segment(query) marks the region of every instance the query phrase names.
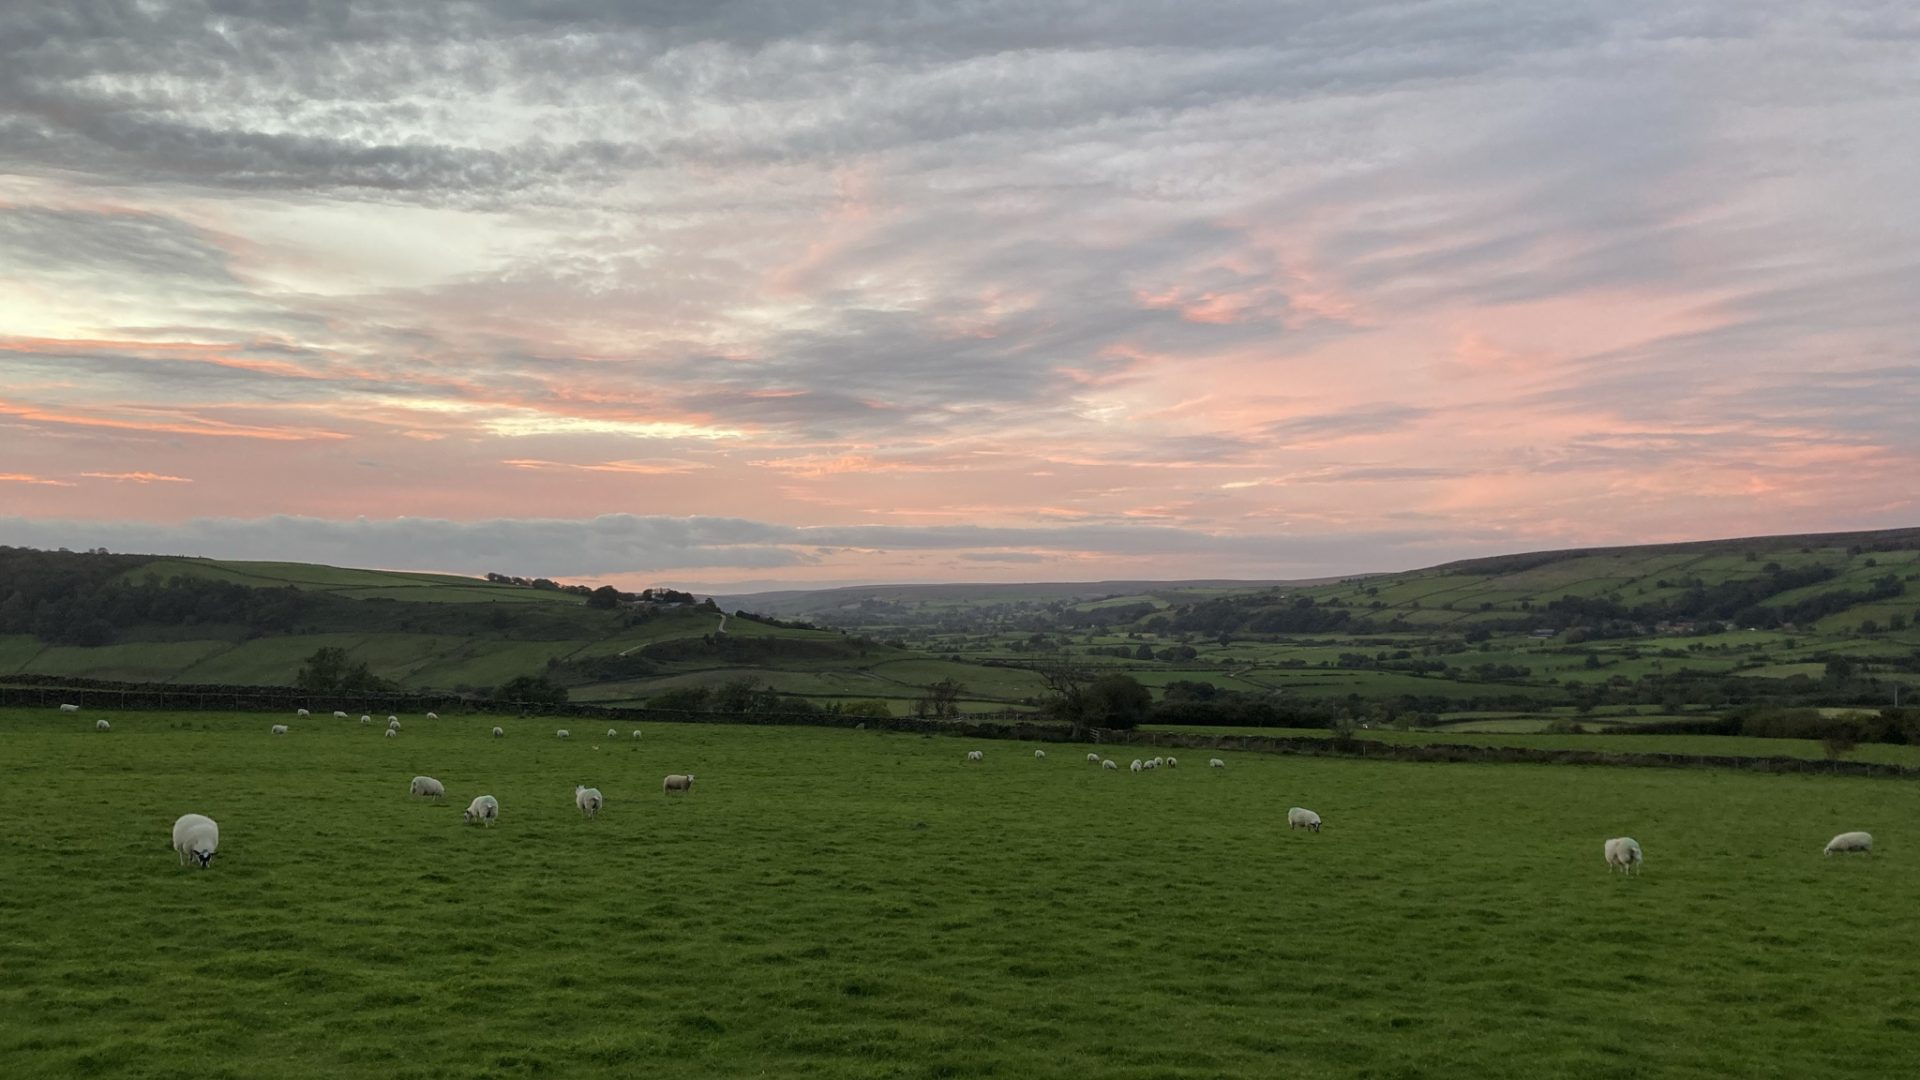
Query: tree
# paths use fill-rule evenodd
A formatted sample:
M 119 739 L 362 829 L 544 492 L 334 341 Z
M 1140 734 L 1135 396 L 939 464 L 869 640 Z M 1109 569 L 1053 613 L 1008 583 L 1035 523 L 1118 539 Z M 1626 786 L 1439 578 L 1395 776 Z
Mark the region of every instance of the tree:
M 296 674 L 295 687 L 311 691 L 379 691 L 393 688 L 391 683 L 372 674 L 365 661 L 352 662 L 346 650 L 339 647 L 322 647 L 309 657 Z
M 586 603 L 588 607 L 599 609 L 612 609 L 618 607 L 622 598 L 620 591 L 609 585 L 603 585 L 588 594 Z
M 1086 703 L 1090 713 L 1097 717 L 1093 722 L 1115 729 L 1131 729 L 1146 719 L 1152 705 L 1151 692 L 1130 675 L 1115 672 L 1099 676 L 1088 685 L 1086 692 Z
M 915 715 L 945 720 L 958 716 L 958 700 L 967 688 L 950 676 L 927 685 L 922 696 L 914 702 Z
M 556 705 L 566 703 L 569 695 L 567 690 L 544 675 L 522 675 L 506 681 L 495 688 L 492 695 L 495 700 L 518 703 L 524 705 Z

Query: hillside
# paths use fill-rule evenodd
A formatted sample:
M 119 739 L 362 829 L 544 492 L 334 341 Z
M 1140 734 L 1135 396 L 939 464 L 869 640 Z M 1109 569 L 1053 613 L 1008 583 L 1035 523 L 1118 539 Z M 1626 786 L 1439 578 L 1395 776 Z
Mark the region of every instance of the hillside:
M 847 703 L 905 713 L 942 685 L 963 709 L 1033 708 L 1064 672 L 1121 672 L 1151 690 L 1160 722 L 1311 725 L 1353 721 L 1523 730 L 1576 718 L 1588 726 L 1691 717 L 1761 704 L 1818 708 L 1890 706 L 1920 680 L 1920 529 L 1511 554 L 1402 573 L 1310 582 L 1187 581 L 889 586 L 754 594 L 716 601 L 593 605 L 587 590 L 540 579 L 485 579 L 273 563 L 0 549 L 0 676 L 78 676 L 128 681 L 286 685 L 315 650 L 332 646 L 403 689 L 480 692 L 519 675 L 547 675 L 579 701 L 706 708 L 716 701 Z

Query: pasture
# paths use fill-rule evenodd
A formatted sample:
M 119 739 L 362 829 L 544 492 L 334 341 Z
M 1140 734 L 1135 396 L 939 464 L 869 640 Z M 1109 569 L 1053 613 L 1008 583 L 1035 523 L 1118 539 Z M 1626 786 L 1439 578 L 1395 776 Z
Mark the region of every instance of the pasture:
M 645 723 L 643 739 L 604 739 L 607 721 L 409 717 L 396 739 L 352 722 L 273 715 L 111 713 L 112 733 L 93 732 L 94 712 L 0 711 L 0 809 L 11 832 L 0 859 L 0 1076 L 23 1077 L 752 1077 L 1885 1077 L 1909 1071 L 1920 1014 L 1919 788 L 1907 782 L 1680 770 L 1400 763 L 1228 754 L 1226 770 L 1205 769 L 1206 751 L 1181 752 L 1182 768 L 1140 775 L 1087 766 L 1084 746 L 1024 744 L 824 729 Z M 180 867 L 166 840 L 174 817 L 195 810 L 221 823 L 220 853 L 206 872 Z M 1638 879 L 1608 874 L 1600 845 L 1621 833 L 1638 837 L 1648 860 Z M 1849 828 L 1876 834 L 1875 856 L 1821 858 L 1826 839 Z M 499 824 L 463 827 L 460 808 L 483 791 L 500 799 Z M 606 809 L 589 823 L 573 806 L 576 782 L 605 791 Z M 1288 833 L 1289 805 L 1319 810 L 1324 833 Z M 444 781 L 444 804 L 409 798 L 413 774 Z M 697 775 L 689 797 L 662 797 L 667 772 Z

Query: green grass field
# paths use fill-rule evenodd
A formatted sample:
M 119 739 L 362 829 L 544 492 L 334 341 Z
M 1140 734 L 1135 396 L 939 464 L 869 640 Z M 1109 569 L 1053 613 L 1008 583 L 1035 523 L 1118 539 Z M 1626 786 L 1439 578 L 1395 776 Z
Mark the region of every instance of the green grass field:
M 13 835 L 0 854 L 0 1077 L 34 1077 L 1353 1077 L 1873 1077 L 1911 1074 L 1920 1005 L 1913 787 L 1904 782 L 1705 771 L 1385 763 L 1229 753 L 1226 770 L 1187 767 L 1138 776 L 1090 769 L 1074 745 L 1036 762 L 1030 745 L 822 729 L 648 724 L 642 740 L 600 738 L 606 722 L 502 719 L 508 738 L 487 737 L 493 718 L 408 719 L 400 737 L 321 719 L 274 739 L 269 715 L 112 713 L 113 732 L 91 731 L 96 714 L 0 711 L 0 804 Z M 172 819 L 195 810 L 221 822 L 221 852 L 207 872 L 179 867 L 167 841 Z M 1600 842 L 1623 832 L 1645 845 L 1647 872 L 1632 881 L 1606 873 Z M 1857 827 L 1877 833 L 1876 856 L 1822 859 L 1827 837 Z M 459 809 L 481 791 L 502 803 L 496 828 L 463 827 Z M 600 820 L 584 822 L 571 804 L 574 783 L 598 785 L 609 799 Z M 1325 815 L 1323 834 L 1288 833 L 1283 814 L 1296 803 Z M 417 772 L 446 782 L 445 804 L 410 801 L 405 787 Z M 700 777 L 689 798 L 663 798 L 658 783 L 671 770 Z

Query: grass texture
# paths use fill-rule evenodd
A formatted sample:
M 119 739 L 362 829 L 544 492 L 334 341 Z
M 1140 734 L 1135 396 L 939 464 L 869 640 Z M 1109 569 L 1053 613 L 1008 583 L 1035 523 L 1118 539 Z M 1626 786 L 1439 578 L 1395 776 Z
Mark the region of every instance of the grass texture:
M 586 720 L 504 720 L 404 718 L 399 737 L 334 719 L 168 713 L 79 716 L 0 711 L 0 808 L 12 834 L 0 852 L 0 1077 L 34 1077 L 1280 1077 L 1854 1077 L 1910 1074 L 1920 1012 L 1920 866 L 1910 856 L 1920 790 L 1904 782 L 1703 771 L 1369 762 L 1239 754 L 1214 771 L 1197 752 L 1175 769 L 1137 775 L 1090 768 L 1085 747 L 1018 744 L 821 729 L 649 724 L 638 741 Z M 221 851 L 207 872 L 180 867 L 167 844 L 173 818 L 197 810 L 221 823 Z M 1608 875 L 1600 844 L 1634 834 L 1648 855 L 1642 877 Z M 1875 832 L 1875 856 L 1822 858 L 1824 841 L 1848 828 Z M 464 827 L 459 810 L 483 791 L 502 804 L 495 828 Z M 575 783 L 600 787 L 608 805 L 591 823 L 573 808 Z M 1290 804 L 1324 814 L 1324 833 L 1288 832 Z M 406 795 L 417 772 L 446 782 L 444 804 Z M 691 796 L 663 797 L 663 774 L 696 774 Z

